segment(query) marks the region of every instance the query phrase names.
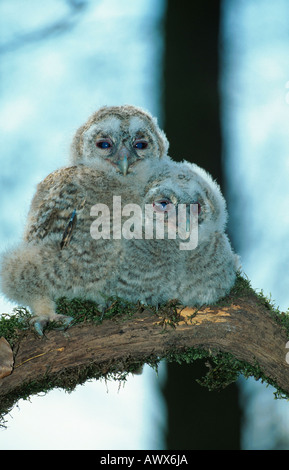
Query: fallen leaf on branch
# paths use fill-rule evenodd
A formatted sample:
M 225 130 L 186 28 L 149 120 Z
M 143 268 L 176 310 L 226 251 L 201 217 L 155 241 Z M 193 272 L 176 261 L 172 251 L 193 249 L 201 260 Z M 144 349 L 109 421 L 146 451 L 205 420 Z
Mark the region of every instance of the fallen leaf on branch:
M 5 338 L 1 336 L 0 341 L 0 378 L 2 378 L 11 374 L 13 367 L 13 353 L 11 348 L 9 344 Z

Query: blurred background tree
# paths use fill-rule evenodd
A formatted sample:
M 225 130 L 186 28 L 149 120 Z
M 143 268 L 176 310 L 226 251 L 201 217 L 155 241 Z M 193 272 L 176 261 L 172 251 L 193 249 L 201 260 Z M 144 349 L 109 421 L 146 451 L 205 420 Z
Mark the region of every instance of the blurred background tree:
M 170 155 L 176 160 L 187 160 L 195 163 L 209 171 L 222 187 L 223 179 L 222 152 L 222 138 L 220 120 L 219 58 L 220 1 L 208 2 L 196 0 L 184 7 L 183 2 L 168 0 L 165 22 L 164 94 L 163 98 L 164 104 L 165 129 L 170 141 Z M 198 361 L 191 365 L 167 364 L 167 378 L 163 392 L 167 405 L 168 415 L 168 427 L 166 433 L 166 440 L 168 449 L 240 449 L 241 415 L 237 384 L 230 386 L 221 392 L 210 392 L 197 383 L 196 379 L 202 377 L 206 371 L 204 361 Z

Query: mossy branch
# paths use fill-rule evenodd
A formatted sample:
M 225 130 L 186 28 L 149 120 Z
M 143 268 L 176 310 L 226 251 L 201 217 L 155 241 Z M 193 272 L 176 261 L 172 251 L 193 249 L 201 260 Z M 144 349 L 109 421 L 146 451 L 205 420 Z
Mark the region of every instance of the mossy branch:
M 107 311 L 102 321 L 95 304 L 75 299 L 71 303 L 61 298 L 58 304 L 59 313 L 73 315 L 76 321 L 66 332 L 48 329 L 42 339 L 29 329 L 23 329 L 26 323 L 26 313 L 24 309 L 18 309 L 13 317 L 8 318 L 4 316 L 0 322 L 0 335 L 10 343 L 13 354 L 13 367 L 11 373 L 0 380 L 0 414 L 5 415 L 16 403 L 19 399 L 55 388 L 62 388 L 70 391 L 90 378 L 111 377 L 123 380 L 129 372 L 137 371 L 141 365 L 146 363 L 157 368 L 158 363 L 162 360 L 182 362 L 191 362 L 200 358 L 207 358 L 208 374 L 200 382 L 211 389 L 220 389 L 237 379 L 241 373 L 246 377 L 252 376 L 275 386 L 277 397 L 289 398 L 289 365 L 286 360 L 289 320 L 288 314 L 280 312 L 261 294 L 256 293 L 245 278 L 238 276 L 237 282 L 229 295 L 218 304 L 199 308 L 185 308 L 172 301 L 158 310 L 138 305 L 131 305 L 117 299 Z

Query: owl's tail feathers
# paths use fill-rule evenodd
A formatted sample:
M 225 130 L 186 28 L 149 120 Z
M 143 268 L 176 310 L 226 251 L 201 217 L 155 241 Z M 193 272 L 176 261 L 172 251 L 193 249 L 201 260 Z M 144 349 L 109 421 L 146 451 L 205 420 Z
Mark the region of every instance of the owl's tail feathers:
M 41 248 L 32 244 L 24 243 L 17 247 L 3 254 L 0 263 L 0 289 L 6 298 L 22 306 L 29 307 L 31 311 L 35 316 L 32 318 L 31 322 L 38 333 L 42 336 L 44 327 L 50 322 L 53 321 L 60 323 L 63 328 L 67 328 L 73 319 L 62 315 L 58 315 L 55 310 L 55 304 L 49 293 L 46 277 L 45 269 L 43 265 L 43 258 Z
M 32 298 L 44 296 L 45 288 L 40 279 L 40 274 L 41 260 L 39 250 L 36 246 L 23 243 L 15 248 L 4 253 L 1 258 L 0 265 L 0 287 L 3 294 L 10 300 L 24 306 L 30 306 Z

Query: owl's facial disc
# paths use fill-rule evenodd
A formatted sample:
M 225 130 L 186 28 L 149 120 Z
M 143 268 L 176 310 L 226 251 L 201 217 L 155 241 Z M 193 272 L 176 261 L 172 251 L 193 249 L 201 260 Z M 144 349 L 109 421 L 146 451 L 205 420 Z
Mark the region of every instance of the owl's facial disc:
M 120 149 L 117 153 L 118 158 L 116 163 L 119 169 L 124 176 L 127 175 L 129 167 L 133 167 L 132 166 L 143 158 L 139 155 L 148 147 L 148 141 L 144 139 L 135 139 L 132 143 L 132 145 L 125 143 L 122 144 Z
M 164 197 L 153 198 L 152 204 L 154 212 L 159 213 L 163 213 L 164 217 L 163 221 L 165 226 L 174 228 L 178 234 L 180 229 L 182 234 L 185 227 L 185 233 L 190 233 L 192 220 L 192 213 L 200 215 L 201 211 L 201 204 L 194 201 L 190 203 L 180 203 L 183 207 L 179 209 L 178 200 L 173 194 L 169 197 Z M 193 204 L 194 206 L 198 205 L 193 210 L 191 206 Z
M 134 173 L 134 166 L 145 159 L 151 158 L 157 154 L 157 146 L 153 134 L 145 120 L 133 117 L 131 119 L 115 117 L 107 117 L 93 125 L 83 134 L 83 153 L 88 160 L 99 159 L 104 160 L 115 168 L 115 170 L 125 176 L 130 173 Z
M 101 154 L 106 160 L 125 176 L 127 175 L 130 167 L 134 165 L 139 159 L 137 152 L 133 149 L 139 149 L 146 148 L 147 143 L 143 141 L 135 141 L 132 147 L 126 142 L 121 142 L 118 149 L 117 147 L 110 138 L 101 138 L 96 140 L 96 147 L 101 150 Z
M 96 140 L 95 145 L 100 151 L 104 158 L 119 171 L 125 176 L 126 176 L 131 169 L 136 163 L 140 161 L 145 157 L 144 153 L 149 145 L 149 141 L 144 138 L 139 139 L 135 139 L 131 142 L 127 139 L 123 139 L 118 145 L 114 143 L 112 139 L 108 137 L 101 137 Z

